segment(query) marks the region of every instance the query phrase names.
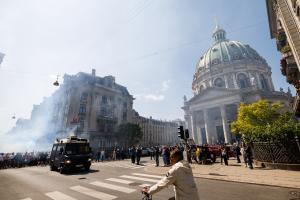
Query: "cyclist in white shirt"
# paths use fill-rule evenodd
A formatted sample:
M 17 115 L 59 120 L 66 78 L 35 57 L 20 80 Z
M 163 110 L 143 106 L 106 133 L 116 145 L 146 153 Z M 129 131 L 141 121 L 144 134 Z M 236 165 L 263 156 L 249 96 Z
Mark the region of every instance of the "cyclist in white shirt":
M 141 191 L 147 195 L 152 195 L 158 192 L 169 185 L 174 185 L 175 196 L 175 200 L 200 200 L 199 196 L 195 181 L 194 180 L 191 167 L 187 161 L 181 160 L 182 158 L 180 149 L 176 149 L 171 152 L 170 160 L 171 158 L 172 167 L 168 172 L 165 177 L 161 179 L 158 183 L 149 188 L 145 188 Z

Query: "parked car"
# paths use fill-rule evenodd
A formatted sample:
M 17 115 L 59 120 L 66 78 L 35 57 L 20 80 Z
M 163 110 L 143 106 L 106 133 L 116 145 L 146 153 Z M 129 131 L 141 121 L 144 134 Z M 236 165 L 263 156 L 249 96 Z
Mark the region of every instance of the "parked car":
M 143 147 L 142 150 L 142 156 L 149 156 L 150 155 L 149 148 Z

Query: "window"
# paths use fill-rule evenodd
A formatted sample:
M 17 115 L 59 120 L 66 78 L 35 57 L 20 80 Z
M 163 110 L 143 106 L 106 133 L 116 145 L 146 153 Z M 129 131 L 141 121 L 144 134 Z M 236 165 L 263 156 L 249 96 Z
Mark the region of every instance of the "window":
M 204 86 L 202 84 L 199 89 L 199 92 L 202 92 L 204 90 Z
M 263 90 L 269 90 L 269 88 L 267 80 L 262 73 L 261 75 L 260 73 L 260 80 L 262 87 Z
M 80 105 L 79 113 L 81 114 L 85 114 L 86 112 L 86 106 L 84 105 Z
M 218 78 L 216 80 L 215 78 L 214 85 L 217 87 L 225 87 L 225 84 L 223 80 L 224 79 Z
M 102 104 L 107 104 L 108 102 L 107 97 L 106 96 L 102 96 Z
M 218 65 L 220 62 L 221 61 L 217 58 L 216 58 L 212 60 L 212 65 Z
M 241 87 L 239 88 L 245 88 L 249 87 L 248 79 L 246 75 L 244 74 L 239 74 L 237 78 L 239 86 Z
M 88 96 L 88 93 L 84 92 L 81 94 L 81 101 L 86 101 Z

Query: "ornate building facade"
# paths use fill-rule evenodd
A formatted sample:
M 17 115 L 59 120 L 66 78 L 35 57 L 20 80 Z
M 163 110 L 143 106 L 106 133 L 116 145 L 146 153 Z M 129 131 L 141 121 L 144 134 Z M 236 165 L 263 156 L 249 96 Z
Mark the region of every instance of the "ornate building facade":
M 133 118 L 133 123 L 137 124 L 140 126 L 143 133 L 143 137 L 140 143 L 142 146 L 146 146 L 169 145 L 173 145 L 177 143 L 180 143 L 180 140 L 177 135 L 178 135 L 177 130 L 178 126 L 183 124 L 184 122 L 180 120 L 167 121 L 152 119 L 152 117 L 148 118 L 140 116 L 136 111 L 135 114 Z
M 30 119 L 18 119 L 15 126 L 7 134 L 20 134 L 35 133 L 41 137 L 36 140 L 39 144 L 45 144 L 44 146 L 51 144 L 57 138 L 67 137 L 72 134 L 89 139 L 91 146 L 94 150 L 100 148 L 104 148 L 109 149 L 116 146 L 121 146 L 117 132 L 119 124 L 133 123 L 138 124 L 142 128 L 143 136 L 141 143 L 143 146 L 169 144 L 174 144 L 178 142 L 177 135 L 177 122 L 170 122 L 151 119 L 140 116 L 133 108 L 133 96 L 129 94 L 127 88 L 116 83 L 113 76 L 98 77 L 94 69 L 91 74 L 81 72 L 74 75 L 64 75 L 64 82 L 60 85 L 59 89 L 54 92 L 52 96 L 44 98 L 41 104 L 33 106 Z
M 278 52 L 279 50 L 282 54 L 282 58 L 280 62 L 282 75 L 286 76 L 286 81 L 294 86 L 297 92 L 296 96 L 294 100 L 293 109 L 295 112 L 296 116 L 300 116 L 300 84 L 299 80 L 300 76 L 299 72 L 300 68 L 300 23 L 299 19 L 300 15 L 300 0 L 266 0 L 270 32 L 272 38 L 276 38 Z
M 253 48 L 238 41 L 231 41 L 226 38 L 226 31 L 217 25 L 212 36 L 214 40 L 212 47 L 202 56 L 197 64 L 193 80 L 192 87 L 194 95 L 191 99 L 187 100 L 185 96 L 183 109 L 185 113 L 185 122 L 196 144 L 231 143 L 235 138 L 230 131 L 230 123 L 236 119 L 238 106 L 242 102 L 247 103 L 251 103 L 261 99 L 266 99 L 273 102 L 282 102 L 288 107 L 292 97 L 289 91 L 287 94 L 282 91 L 275 91 L 271 76 L 271 69 L 268 65 L 265 59 L 260 56 Z
M 88 138 L 93 148 L 119 146 L 115 133 L 119 124 L 131 122 L 133 111 L 132 107 L 134 98 L 129 93 L 126 87 L 116 84 L 114 76 L 97 77 L 94 69 L 91 74 L 83 73 L 81 72 L 73 76 L 69 75 L 64 75 L 64 81 L 57 93 L 65 97 L 56 102 L 54 109 L 58 116 L 55 116 L 57 127 L 61 127 L 57 132 L 74 129 L 76 134 L 81 137 Z

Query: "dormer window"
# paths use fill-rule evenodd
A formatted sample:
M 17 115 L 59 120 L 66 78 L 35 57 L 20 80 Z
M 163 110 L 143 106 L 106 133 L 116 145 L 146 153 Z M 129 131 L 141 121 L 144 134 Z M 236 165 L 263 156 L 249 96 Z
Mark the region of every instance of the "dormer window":
M 212 60 L 212 65 L 216 65 L 220 63 L 220 60 L 217 58 Z

